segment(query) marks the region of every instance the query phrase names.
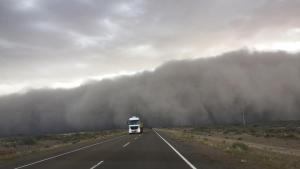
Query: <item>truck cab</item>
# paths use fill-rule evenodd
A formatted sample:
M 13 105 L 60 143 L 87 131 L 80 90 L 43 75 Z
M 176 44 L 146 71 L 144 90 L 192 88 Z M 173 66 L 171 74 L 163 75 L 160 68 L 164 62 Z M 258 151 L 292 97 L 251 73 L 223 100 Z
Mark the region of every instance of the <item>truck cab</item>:
M 128 129 L 129 134 L 138 133 L 142 133 L 143 131 L 143 124 L 140 119 L 139 117 L 133 116 L 129 118 L 128 123 L 129 131 Z

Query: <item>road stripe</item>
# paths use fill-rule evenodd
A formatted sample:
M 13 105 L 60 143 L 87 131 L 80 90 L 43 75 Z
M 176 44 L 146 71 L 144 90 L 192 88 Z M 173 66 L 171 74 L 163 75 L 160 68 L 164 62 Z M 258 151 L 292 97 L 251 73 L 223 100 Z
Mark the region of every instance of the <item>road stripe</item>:
M 98 145 L 101 144 L 108 142 L 113 141 L 125 136 L 124 134 L 123 136 L 121 136 L 114 138 L 110 139 L 100 142 L 90 145 L 86 146 L 73 150 L 57 155 L 47 158 L 34 162 L 27 164 L 14 168 L 15 169 L 19 169 L 34 165 L 40 163 L 53 159 L 63 156 L 76 152 L 82 150 L 90 148 Z
M 89 169 L 94 169 L 100 165 L 100 164 L 104 162 L 105 161 L 101 161 Z
M 198 169 L 190 162 L 178 151 L 166 140 L 155 130 L 153 128 L 153 131 L 167 144 L 170 148 L 171 146 L 171 149 L 175 151 L 177 154 L 178 155 L 193 169 Z
M 130 143 L 131 142 L 128 142 L 122 146 L 125 147 L 129 145 Z

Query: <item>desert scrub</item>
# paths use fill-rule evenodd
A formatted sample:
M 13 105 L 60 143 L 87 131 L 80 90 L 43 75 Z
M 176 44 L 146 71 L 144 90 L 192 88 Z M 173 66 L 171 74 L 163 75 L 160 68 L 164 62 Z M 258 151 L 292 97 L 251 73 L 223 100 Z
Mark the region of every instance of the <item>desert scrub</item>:
M 26 138 L 17 139 L 17 145 L 33 145 L 37 144 L 37 140 L 35 138 L 31 137 L 24 137 Z
M 15 148 L 16 146 L 25 145 L 33 145 L 37 144 L 37 140 L 33 137 L 21 137 L 17 138 L 18 137 L 14 138 L 6 138 L 1 140 L 0 145 L 4 147 L 9 148 L 13 147 Z
M 90 141 L 95 141 L 99 139 L 104 139 L 125 134 L 128 133 L 124 130 L 106 130 L 104 131 L 88 132 L 84 132 L 57 134 L 53 134 L 33 136 L 23 136 L 4 138 L 0 138 L 0 162 L 3 161 L 12 160 L 19 157 L 33 153 L 38 152 L 50 150 L 65 146 L 72 146 L 72 144 L 82 143 Z
M 246 144 L 238 142 L 236 142 L 234 143 L 228 147 L 228 151 L 233 152 L 240 153 L 244 153 L 248 151 L 249 149 L 249 148 Z

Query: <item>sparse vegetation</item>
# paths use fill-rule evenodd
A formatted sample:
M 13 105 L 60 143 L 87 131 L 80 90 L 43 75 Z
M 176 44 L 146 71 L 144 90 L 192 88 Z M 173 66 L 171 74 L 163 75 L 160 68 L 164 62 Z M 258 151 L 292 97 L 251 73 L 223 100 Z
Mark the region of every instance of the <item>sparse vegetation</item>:
M 189 131 L 210 135 L 208 134 L 217 133 L 221 133 L 226 135 L 228 134 L 237 135 L 244 134 L 248 134 L 257 137 L 265 137 L 267 138 L 272 137 L 277 138 L 292 139 L 296 139 L 296 140 L 300 139 L 300 121 L 292 121 L 288 122 L 283 121 L 279 122 L 271 123 L 262 124 L 264 123 L 258 124 L 251 124 L 246 127 L 244 127 L 241 125 L 218 125 L 208 126 L 193 128 Z
M 222 151 L 235 158 L 240 159 L 239 161 L 245 165 L 251 163 L 260 166 L 257 168 L 272 169 L 295 169 L 299 168 L 300 164 L 299 158 L 300 154 L 300 141 L 299 143 L 300 135 L 299 131 L 300 129 L 300 121 L 291 121 L 287 122 L 279 122 L 259 124 L 251 124 L 246 127 L 239 125 L 227 125 L 205 126 L 194 128 L 188 128 L 160 129 L 164 132 L 176 139 L 187 142 L 194 142 L 194 143 L 207 145 L 214 148 Z
M 95 141 L 108 138 L 119 135 L 126 134 L 126 132 L 122 130 L 104 130 L 97 132 L 79 132 L 75 133 L 55 134 L 44 135 L 32 136 L 12 137 L 6 138 L 0 138 L 0 161 L 12 160 L 18 157 L 30 154 L 34 152 L 39 152 L 48 150 L 52 150 L 57 148 L 90 141 Z
M 228 151 L 232 152 L 243 153 L 247 152 L 247 151 L 249 148 L 246 144 L 238 142 L 233 143 L 229 148 Z

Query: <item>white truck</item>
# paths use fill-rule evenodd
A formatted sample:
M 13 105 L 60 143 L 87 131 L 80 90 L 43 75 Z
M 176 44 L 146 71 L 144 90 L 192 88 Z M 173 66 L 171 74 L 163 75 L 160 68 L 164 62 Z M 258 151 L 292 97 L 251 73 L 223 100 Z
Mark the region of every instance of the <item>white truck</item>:
M 129 118 L 128 122 L 129 130 L 128 129 L 129 134 L 136 133 L 143 133 L 143 124 L 140 119 L 139 117 L 133 116 Z

